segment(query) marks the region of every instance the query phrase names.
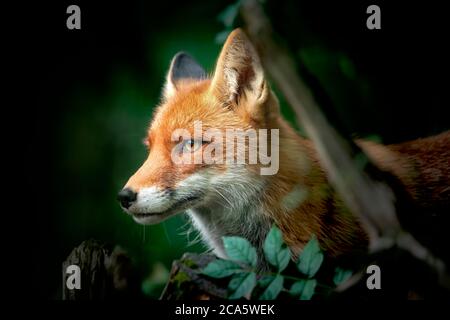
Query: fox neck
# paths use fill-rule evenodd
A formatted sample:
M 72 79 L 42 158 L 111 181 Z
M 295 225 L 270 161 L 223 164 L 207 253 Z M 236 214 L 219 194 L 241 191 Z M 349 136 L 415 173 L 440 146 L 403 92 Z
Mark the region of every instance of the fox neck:
M 213 209 L 208 207 L 202 207 L 191 209 L 188 213 L 196 229 L 200 232 L 203 239 L 218 257 L 226 258 L 226 255 L 223 244 L 222 237 L 227 236 L 239 236 L 246 239 L 257 249 L 259 257 L 262 257 L 262 245 L 267 233 L 271 226 L 271 220 L 262 212 L 263 206 L 250 204 L 244 205 L 237 211 L 233 211 L 228 208 L 221 207 L 217 207 Z
M 337 257 L 343 254 L 365 252 L 367 245 L 367 237 L 356 218 L 347 209 L 338 195 L 329 183 L 326 173 L 321 165 L 313 143 L 307 139 L 300 137 L 288 123 L 280 117 L 277 121 L 280 128 L 280 159 L 284 159 L 279 171 L 271 180 L 266 192 L 270 195 L 267 202 L 268 210 L 274 222 L 281 230 L 285 241 L 291 249 L 294 256 L 298 256 L 313 234 L 317 237 L 323 249 L 329 257 Z
M 317 236 L 323 248 L 328 251 L 331 256 L 337 256 L 356 247 L 366 248 L 365 235 L 356 220 L 350 213 L 345 211 L 337 196 L 329 185 L 325 174 L 318 162 L 314 149 L 310 141 L 302 138 L 280 117 L 275 125 L 280 129 L 280 158 L 282 162 L 278 173 L 271 176 L 262 176 L 255 173 L 250 180 L 237 184 L 232 179 L 225 181 L 223 186 L 227 191 L 228 201 L 217 201 L 205 206 L 192 209 L 188 212 L 196 228 L 201 234 L 203 239 L 218 257 L 226 257 L 222 240 L 222 236 L 239 236 L 247 239 L 257 249 L 259 257 L 263 257 L 263 242 L 273 223 L 279 227 L 283 233 L 284 239 L 293 252 L 294 256 L 298 255 L 313 234 Z M 265 261 L 260 261 L 260 268 L 265 268 Z M 237 171 L 235 179 L 239 176 Z
M 270 216 L 265 212 L 264 197 L 264 190 L 267 183 L 267 178 L 253 173 L 247 172 L 246 166 L 234 166 L 229 168 L 227 174 L 216 178 L 218 180 L 213 181 L 214 188 L 219 196 L 209 199 L 206 204 L 189 210 L 188 213 L 194 225 L 201 235 L 204 241 L 219 257 L 226 258 L 222 237 L 227 236 L 239 236 L 248 240 L 258 251 L 258 255 L 262 258 L 262 244 L 273 222 Z

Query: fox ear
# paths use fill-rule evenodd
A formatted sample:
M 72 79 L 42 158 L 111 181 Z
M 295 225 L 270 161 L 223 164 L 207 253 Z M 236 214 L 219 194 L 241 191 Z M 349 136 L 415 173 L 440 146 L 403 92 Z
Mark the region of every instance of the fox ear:
M 173 58 L 171 62 L 169 70 L 166 78 L 166 82 L 163 93 L 165 98 L 167 99 L 174 95 L 179 88 L 180 81 L 192 79 L 206 79 L 207 76 L 205 71 L 189 54 L 182 52 L 178 52 Z
M 216 95 L 222 102 L 234 104 L 239 104 L 240 99 L 243 97 L 256 103 L 263 103 L 267 97 L 268 89 L 266 83 L 262 66 L 258 54 L 250 41 L 241 29 L 235 29 L 228 37 L 219 57 L 211 86 L 212 89 Z

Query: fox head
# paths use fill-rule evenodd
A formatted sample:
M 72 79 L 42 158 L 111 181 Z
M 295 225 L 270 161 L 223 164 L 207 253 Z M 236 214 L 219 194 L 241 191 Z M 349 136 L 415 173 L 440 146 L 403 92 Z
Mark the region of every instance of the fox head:
M 263 151 L 269 149 L 273 161 L 278 162 L 275 152 L 276 141 L 270 133 L 265 136 L 271 145 L 267 148 L 260 145 L 256 148 L 256 162 L 252 161 L 249 146 L 251 137 L 247 136 L 240 140 L 236 136 L 229 138 L 229 132 L 268 129 L 276 129 L 276 120 L 279 116 L 279 106 L 266 81 L 260 60 L 254 48 L 244 33 L 238 29 L 230 34 L 220 54 L 213 75 L 209 78 L 203 68 L 191 57 L 184 53 L 178 53 L 171 62 L 162 95 L 161 103 L 156 110 L 145 141 L 149 151 L 148 157 L 139 169 L 131 176 L 118 197 L 122 207 L 128 213 L 139 223 L 148 224 L 158 223 L 171 216 L 189 209 L 226 207 L 232 209 L 240 206 L 247 201 L 258 201 L 257 194 L 263 188 L 265 177 L 263 170 L 267 164 L 257 160 Z M 233 160 L 244 157 L 245 163 L 225 161 L 226 156 Z M 230 140 L 237 141 L 237 145 L 231 146 L 227 144 Z M 256 139 L 261 138 L 256 130 Z

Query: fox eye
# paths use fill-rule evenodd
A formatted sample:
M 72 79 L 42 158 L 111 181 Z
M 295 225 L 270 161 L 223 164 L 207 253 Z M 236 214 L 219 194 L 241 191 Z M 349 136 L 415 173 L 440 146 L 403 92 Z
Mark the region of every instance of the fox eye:
M 182 151 L 184 153 L 191 153 L 197 151 L 202 145 L 203 144 L 202 141 L 194 140 L 195 139 L 190 139 L 185 141 L 184 140 Z

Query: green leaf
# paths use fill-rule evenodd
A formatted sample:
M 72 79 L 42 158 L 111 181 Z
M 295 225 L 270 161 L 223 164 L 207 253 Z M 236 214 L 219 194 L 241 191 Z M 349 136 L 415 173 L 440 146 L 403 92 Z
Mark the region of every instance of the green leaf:
M 300 296 L 303 291 L 305 284 L 307 280 L 301 280 L 292 284 L 291 288 L 289 291 L 290 294 L 294 296 Z
M 352 275 L 352 271 L 350 270 L 346 270 L 338 267 L 337 269 L 336 267 L 335 274 L 333 280 L 334 284 L 337 286 L 349 279 Z
M 256 249 L 251 245 L 249 241 L 245 239 L 240 237 L 233 236 L 231 237 L 223 237 L 224 247 L 229 259 L 234 261 L 243 262 L 251 266 L 256 267 L 257 263 L 257 256 Z
M 281 231 L 275 226 L 273 226 L 267 235 L 263 245 L 263 248 L 266 259 L 270 264 L 278 268 L 279 268 L 279 262 L 278 255 L 280 251 L 283 244 L 283 240 Z
M 232 291 L 235 291 L 241 284 L 248 274 L 247 272 L 243 272 L 233 275 L 228 285 L 228 289 Z
M 284 278 L 282 275 L 278 274 L 272 281 L 265 290 L 262 294 L 259 299 L 262 300 L 272 300 L 276 299 L 276 298 L 281 291 L 283 287 Z
M 234 293 L 229 296 L 229 299 L 238 299 L 246 295 L 251 293 L 256 284 L 256 274 L 253 272 L 250 273 L 249 272 L 238 286 Z
M 314 279 L 304 279 L 306 280 L 301 280 L 294 283 L 289 291 L 290 294 L 294 296 L 298 296 L 300 300 L 310 300 L 314 294 L 316 285 L 317 285 L 317 281 Z
M 263 288 L 267 286 L 273 281 L 274 277 L 275 276 L 268 275 L 264 275 L 266 276 L 262 276 L 258 281 L 258 284 Z
M 240 1 L 237 2 L 228 6 L 218 15 L 217 19 L 225 25 L 223 26 L 230 28 L 233 26 L 235 19 L 237 16 L 239 12 L 240 5 Z
M 314 276 L 319 269 L 322 263 L 324 258 L 323 254 L 320 249 L 319 243 L 316 237 L 314 235 L 304 248 L 299 258 L 297 266 L 299 271 L 311 278 Z
M 319 252 L 313 259 L 313 260 L 310 265 L 310 271 L 308 275 L 311 278 L 315 275 L 320 268 L 324 259 L 324 256 L 322 252 Z
M 278 272 L 282 272 L 287 266 L 288 265 L 291 258 L 290 249 L 286 247 L 279 252 L 277 256 L 277 262 Z
M 305 286 L 304 286 L 302 294 L 301 294 L 299 299 L 302 300 L 311 300 L 312 296 L 314 295 L 317 282 L 315 279 L 308 279 L 310 280 L 306 280 Z
M 228 37 L 232 30 L 230 29 L 226 29 L 216 34 L 215 39 L 215 43 L 218 44 L 224 44 L 224 43 Z
M 218 259 L 209 263 L 202 271 L 202 273 L 208 276 L 215 278 L 223 278 L 231 275 L 242 270 L 241 266 L 229 260 Z

